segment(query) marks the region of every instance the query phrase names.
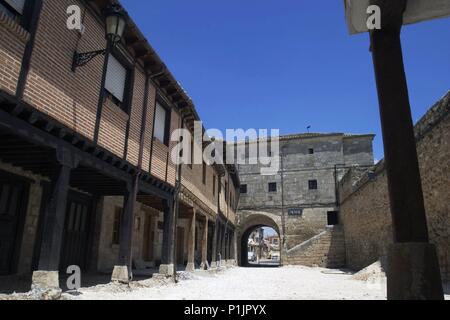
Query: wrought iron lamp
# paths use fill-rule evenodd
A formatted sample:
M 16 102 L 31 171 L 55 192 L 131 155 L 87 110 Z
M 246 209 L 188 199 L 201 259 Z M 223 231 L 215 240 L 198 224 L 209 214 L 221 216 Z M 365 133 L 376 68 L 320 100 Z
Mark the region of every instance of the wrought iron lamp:
M 85 65 L 98 55 L 104 55 L 108 52 L 109 48 L 116 46 L 121 40 L 126 26 L 126 21 L 124 13 L 122 8 L 118 4 L 114 4 L 105 9 L 105 36 L 107 40 L 107 48 L 99 50 L 88 52 L 81 53 L 75 52 L 73 58 L 72 71 L 75 71 L 77 67 L 80 67 Z

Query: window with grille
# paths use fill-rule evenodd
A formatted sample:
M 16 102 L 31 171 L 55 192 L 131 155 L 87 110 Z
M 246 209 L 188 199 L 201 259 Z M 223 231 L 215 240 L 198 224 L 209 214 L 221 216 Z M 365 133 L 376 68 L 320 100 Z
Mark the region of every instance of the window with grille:
M 309 190 L 317 190 L 318 188 L 318 184 L 317 180 L 309 180 L 308 185 L 309 183 Z
M 277 192 L 277 183 L 269 183 L 269 192 Z

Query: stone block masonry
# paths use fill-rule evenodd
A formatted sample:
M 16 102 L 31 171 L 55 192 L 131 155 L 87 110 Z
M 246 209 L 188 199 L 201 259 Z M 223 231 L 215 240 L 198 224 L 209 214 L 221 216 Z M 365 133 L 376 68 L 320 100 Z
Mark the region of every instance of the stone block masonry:
M 286 262 L 290 265 L 300 265 L 313 267 L 334 268 L 340 268 L 345 266 L 345 243 L 343 229 L 337 226 L 335 227 L 328 227 L 327 230 L 297 246 L 287 251 L 286 256 Z
M 369 265 L 387 254 L 387 248 L 392 242 L 392 223 L 389 204 L 385 163 L 382 161 L 370 171 L 362 175 L 355 170 L 350 170 L 340 183 L 341 207 L 341 216 L 344 228 L 346 248 L 347 266 L 354 269 L 361 269 Z M 430 241 L 437 246 L 442 277 L 444 281 L 450 281 L 450 167 L 450 91 L 439 102 L 435 104 L 415 126 L 418 153 Z

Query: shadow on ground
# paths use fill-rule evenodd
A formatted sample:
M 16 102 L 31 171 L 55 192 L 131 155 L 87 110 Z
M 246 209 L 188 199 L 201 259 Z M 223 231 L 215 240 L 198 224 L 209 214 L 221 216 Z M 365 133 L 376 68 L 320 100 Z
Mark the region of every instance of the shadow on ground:
M 26 276 L 14 276 L 0 277 L 0 294 L 26 293 L 30 291 L 31 287 L 31 276 Z M 81 279 L 81 284 L 83 288 L 87 288 L 99 285 L 104 285 L 110 283 L 111 279 L 111 275 L 109 274 L 92 273 L 83 275 Z M 69 276 L 64 275 L 60 279 L 60 288 L 65 292 L 69 291 L 67 287 L 67 280 Z M 134 281 L 138 281 L 145 280 L 151 278 L 151 275 L 143 274 L 139 274 L 134 276 Z

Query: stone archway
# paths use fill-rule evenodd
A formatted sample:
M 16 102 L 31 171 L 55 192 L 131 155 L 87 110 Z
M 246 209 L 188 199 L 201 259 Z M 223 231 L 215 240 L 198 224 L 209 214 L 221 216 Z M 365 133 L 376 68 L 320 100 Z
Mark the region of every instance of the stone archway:
M 248 263 L 247 259 L 248 259 L 247 249 L 248 243 L 248 238 L 253 231 L 261 227 L 269 227 L 275 230 L 278 234 L 281 242 L 282 236 L 281 217 L 277 215 L 265 212 L 245 211 L 240 211 L 240 219 L 238 231 L 237 246 L 238 252 L 237 257 L 239 266 L 246 266 Z M 283 249 L 281 246 L 281 253 L 283 256 Z

